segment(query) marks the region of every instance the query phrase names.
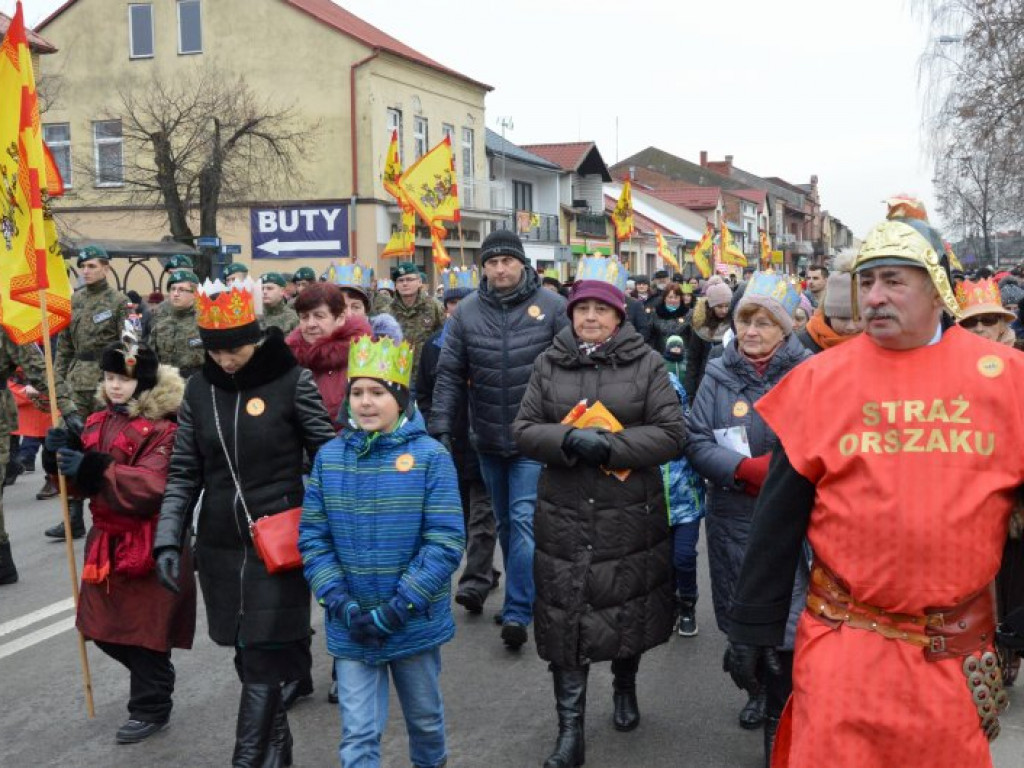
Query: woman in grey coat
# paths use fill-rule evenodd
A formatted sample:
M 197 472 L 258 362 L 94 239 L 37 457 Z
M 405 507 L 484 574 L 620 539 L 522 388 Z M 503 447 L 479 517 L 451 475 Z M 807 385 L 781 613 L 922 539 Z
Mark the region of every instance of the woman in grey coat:
M 791 312 L 798 305 L 799 295 L 780 276 L 757 273 L 735 309 L 736 338 L 725 347 L 722 356 L 709 362 L 687 425 L 687 457 L 696 471 L 709 481 L 708 510 L 705 522 L 713 601 L 718 627 L 728 633 L 728 614 L 736 582 L 744 556 L 758 494 L 767 472 L 770 456 L 779 441 L 754 409 L 756 402 L 795 366 L 811 355 L 793 333 Z M 748 729 L 758 728 L 765 722 L 766 692 L 751 695 L 739 716 L 741 726 Z M 786 647 L 791 650 L 798 610 L 792 612 Z M 785 294 L 782 302 L 772 296 Z

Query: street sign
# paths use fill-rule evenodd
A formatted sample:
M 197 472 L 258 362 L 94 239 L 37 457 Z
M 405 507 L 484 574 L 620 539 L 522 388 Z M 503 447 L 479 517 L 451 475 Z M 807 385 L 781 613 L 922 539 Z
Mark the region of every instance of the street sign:
M 240 244 L 226 244 L 222 246 L 222 253 L 227 254 L 234 255 L 241 254 L 242 249 Z
M 253 258 L 339 258 L 349 256 L 348 235 L 348 208 L 346 204 L 326 204 L 317 206 L 293 206 L 278 208 L 251 208 L 251 233 Z
M 219 237 L 198 237 L 195 242 L 197 247 L 202 248 L 217 248 L 221 246 L 221 241 Z

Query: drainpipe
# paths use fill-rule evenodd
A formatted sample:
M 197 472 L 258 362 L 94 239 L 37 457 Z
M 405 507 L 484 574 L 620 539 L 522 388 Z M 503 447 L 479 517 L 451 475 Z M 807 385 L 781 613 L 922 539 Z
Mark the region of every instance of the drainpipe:
M 356 99 L 356 78 L 357 70 L 372 60 L 378 57 L 380 50 L 376 49 L 369 55 L 350 66 L 350 128 L 352 175 L 352 188 L 350 202 L 349 224 L 350 256 L 355 259 L 356 253 L 356 208 L 358 197 L 358 149 Z

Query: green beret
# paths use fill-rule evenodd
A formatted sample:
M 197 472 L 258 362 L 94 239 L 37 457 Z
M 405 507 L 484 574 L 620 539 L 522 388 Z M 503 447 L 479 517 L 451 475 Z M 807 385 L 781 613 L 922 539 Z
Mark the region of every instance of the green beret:
M 198 285 L 200 281 L 198 277 L 192 271 L 185 269 L 176 269 L 170 273 L 167 285 L 169 287 L 177 283 L 184 282 L 189 282 Z
M 109 262 L 110 258 L 107 252 L 101 247 L 93 245 L 89 245 L 80 249 L 77 259 L 77 266 L 80 267 L 87 261 L 97 259 L 101 260 L 105 262 Z
M 228 265 L 225 271 L 225 277 L 240 273 L 248 274 L 249 270 L 248 266 L 240 262 L 236 262 Z
M 409 262 L 401 262 L 395 267 L 391 269 L 391 276 L 392 280 L 397 280 L 403 276 L 412 275 L 420 276 L 420 268 L 415 263 Z
M 164 265 L 165 270 L 169 271 L 179 269 L 194 270 L 194 264 L 190 256 L 182 254 L 177 254 L 171 256 Z
M 304 266 L 295 271 L 292 277 L 292 281 L 295 282 L 302 280 L 313 282 L 317 282 L 317 277 L 315 271 L 310 267 Z
M 278 272 L 268 272 L 261 275 L 260 280 L 264 283 L 271 283 L 279 286 L 283 288 L 286 287 L 286 279 Z

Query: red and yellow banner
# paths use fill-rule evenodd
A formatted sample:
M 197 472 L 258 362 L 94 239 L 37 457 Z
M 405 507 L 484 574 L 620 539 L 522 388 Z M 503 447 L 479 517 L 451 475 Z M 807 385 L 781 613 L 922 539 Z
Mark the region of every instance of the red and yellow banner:
M 713 243 L 714 229 L 711 223 L 708 221 L 706 230 L 704 234 L 698 242 L 693 252 L 693 259 L 703 279 L 708 279 L 712 273 L 712 267 L 711 258 L 713 250 Z
M 451 146 L 450 137 L 446 136 L 441 142 L 418 160 L 399 177 L 398 186 L 406 202 L 414 208 L 416 212 L 439 238 L 446 237 L 444 222 L 459 222 L 460 211 L 457 182 Z
M 660 230 L 656 229 L 655 232 L 659 257 L 667 264 L 673 267 L 676 272 L 680 271 L 680 265 L 668 245 Z
M 393 257 L 404 257 L 411 256 L 415 250 L 415 226 L 416 218 L 414 210 L 410 207 L 403 207 L 401 214 L 401 226 L 393 233 L 381 255 L 382 258 Z
M 760 249 L 761 253 L 760 257 L 762 269 L 768 269 L 772 263 L 772 250 L 771 245 L 767 231 L 763 230 L 760 230 Z
M 620 240 L 628 239 L 635 229 L 631 196 L 631 185 L 628 179 L 623 185 L 620 196 L 612 213 L 611 216 L 616 232 L 616 237 Z
M 442 240 L 443 235 L 441 235 L 435 230 L 431 229 L 432 253 L 432 260 L 438 270 L 442 270 L 451 265 L 451 259 L 444 246 Z M 441 230 L 443 233 L 444 229 L 442 226 Z
M 49 211 L 49 198 L 64 191 L 59 173 L 42 140 L 35 81 L 24 24 L 21 2 L 0 48 L 0 144 L 4 149 L 0 156 L 0 322 L 16 344 L 23 344 L 42 340 L 41 292 L 45 291 L 49 331 L 53 333 L 67 327 L 71 316 L 71 287 L 58 244 L 55 224 Z
M 747 261 L 746 257 L 738 247 L 734 244 L 725 219 L 723 217 L 721 229 L 720 258 L 722 263 L 743 267 L 747 266 Z

